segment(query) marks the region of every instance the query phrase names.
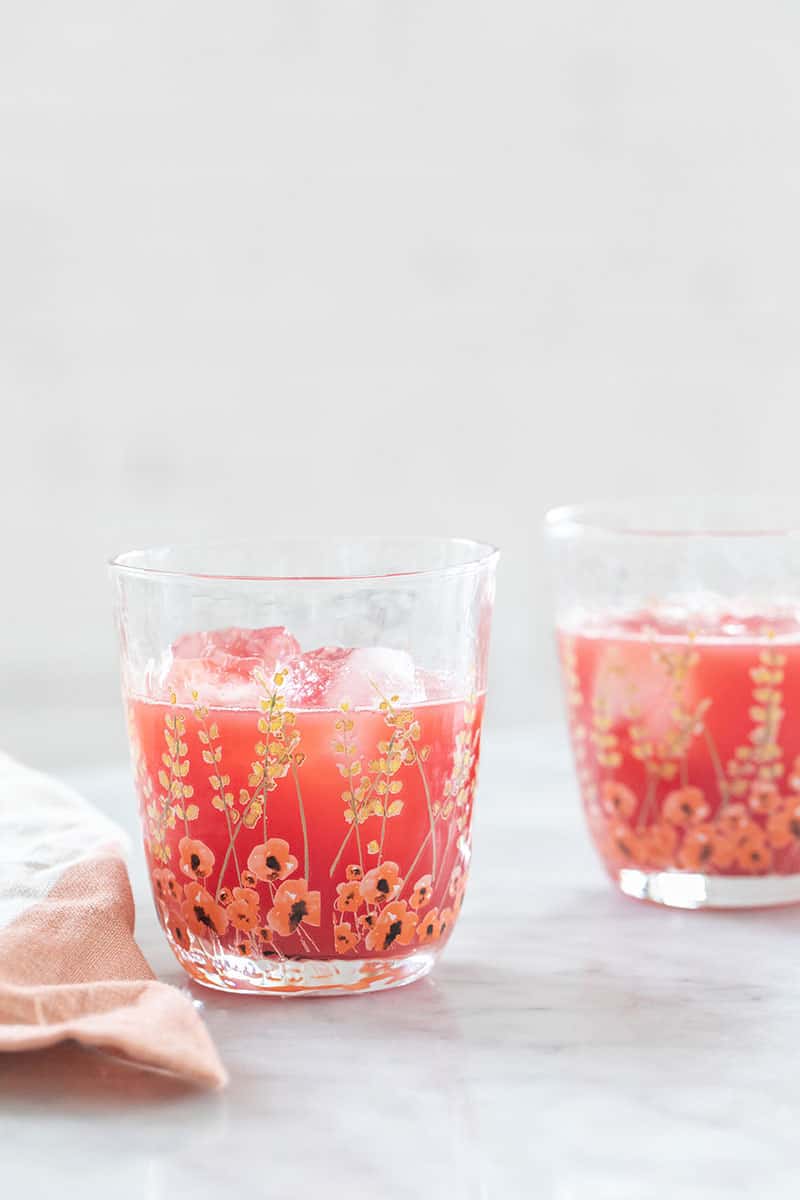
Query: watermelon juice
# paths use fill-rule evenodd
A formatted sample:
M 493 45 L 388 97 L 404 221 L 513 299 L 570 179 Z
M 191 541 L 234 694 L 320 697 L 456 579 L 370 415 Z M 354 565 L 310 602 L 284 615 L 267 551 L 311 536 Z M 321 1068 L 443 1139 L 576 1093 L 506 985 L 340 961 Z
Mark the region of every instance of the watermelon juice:
M 712 612 L 700 617 L 666 609 L 561 622 L 558 637 L 567 695 L 570 728 L 582 796 L 593 840 L 609 873 L 616 879 L 627 869 L 649 872 L 675 871 L 727 877 L 788 876 L 800 872 L 800 623 L 793 612 L 767 617 L 752 613 Z
M 470 851 L 470 830 L 484 698 L 450 696 L 447 680 L 424 674 L 400 651 L 327 647 L 304 653 L 286 629 L 228 630 L 189 635 L 175 642 L 165 663 L 153 667 L 142 687 L 127 698 L 148 865 L 159 915 L 175 954 L 190 973 L 206 982 L 230 980 L 230 956 L 241 959 L 240 985 L 258 987 L 264 972 L 279 975 L 295 960 L 395 960 L 443 946 L 462 902 Z

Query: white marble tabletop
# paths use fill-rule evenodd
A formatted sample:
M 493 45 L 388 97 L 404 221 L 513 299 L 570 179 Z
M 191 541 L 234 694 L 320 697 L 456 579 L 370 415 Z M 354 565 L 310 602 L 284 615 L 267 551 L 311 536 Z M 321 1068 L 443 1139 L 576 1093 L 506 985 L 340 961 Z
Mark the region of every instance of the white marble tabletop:
M 731 914 L 669 912 L 621 898 L 609 888 L 586 842 L 561 732 L 541 730 L 534 736 L 486 739 L 472 877 L 460 924 L 435 974 L 412 987 L 370 996 L 287 1000 L 214 994 L 186 981 L 160 936 L 147 894 L 138 843 L 132 865 L 140 942 L 159 977 L 186 989 L 200 1007 L 232 1077 L 227 1091 L 210 1095 L 72 1046 L 41 1054 L 6 1056 L 0 1062 L 0 1156 L 5 1196 L 177 1200 L 249 1196 L 293 1200 L 316 1195 L 366 1200 L 541 1197 L 556 1200 L 715 1200 L 722 1197 L 797 1197 L 799 1190 L 800 1075 L 795 1062 L 800 1026 L 800 908 Z M 137 821 L 126 770 L 70 773 L 70 780 L 134 833 Z

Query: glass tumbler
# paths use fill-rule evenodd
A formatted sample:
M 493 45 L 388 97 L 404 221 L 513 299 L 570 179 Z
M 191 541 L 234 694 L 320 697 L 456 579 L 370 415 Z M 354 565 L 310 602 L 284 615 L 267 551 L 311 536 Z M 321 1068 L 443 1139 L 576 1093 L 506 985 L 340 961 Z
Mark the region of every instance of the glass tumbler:
M 766 906 L 800 901 L 800 503 L 775 499 L 705 500 L 674 499 L 625 501 L 555 509 L 545 519 L 557 602 L 557 633 L 577 775 L 591 836 L 609 875 L 627 895 L 681 908 Z
M 110 563 L 122 657 L 123 690 L 147 861 L 157 912 L 172 950 L 190 977 L 218 989 L 283 994 L 359 992 L 407 984 L 427 973 L 450 934 L 462 903 L 470 857 L 471 821 L 480 743 L 497 551 L 490 546 L 456 539 L 332 539 L 149 549 L 123 554 Z

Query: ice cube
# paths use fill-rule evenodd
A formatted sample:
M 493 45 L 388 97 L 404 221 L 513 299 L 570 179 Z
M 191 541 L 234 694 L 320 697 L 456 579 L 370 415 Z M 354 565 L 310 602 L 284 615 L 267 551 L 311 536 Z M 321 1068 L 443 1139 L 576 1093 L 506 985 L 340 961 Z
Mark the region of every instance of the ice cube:
M 266 672 L 273 670 L 278 663 L 283 664 L 301 653 L 300 644 L 284 626 L 275 626 L 256 629 L 232 627 L 212 631 L 187 634 L 177 639 L 172 648 L 173 659 L 203 659 L 216 663 L 223 669 L 249 674 L 251 660 L 257 660 Z M 244 664 L 241 669 L 237 668 L 237 661 Z
M 162 675 L 163 688 L 175 692 L 180 702 L 191 702 L 195 691 L 201 704 L 228 705 L 235 707 L 249 707 L 257 705 L 261 692 L 254 676 L 258 670 L 269 678 L 278 665 L 284 665 L 300 653 L 300 643 L 283 627 L 267 627 L 259 629 L 230 628 L 186 634 L 176 640 Z
M 322 647 L 299 656 L 289 665 L 286 698 L 291 707 L 337 707 L 346 700 L 354 707 L 378 707 L 382 698 L 397 695 L 401 704 L 417 703 L 425 699 L 425 687 L 418 678 L 413 661 L 406 652 L 384 647 L 356 648 Z
M 620 639 L 599 649 L 591 691 L 593 709 L 616 726 L 622 723 L 634 723 L 642 729 L 648 738 L 656 740 L 663 738 L 674 725 L 675 693 L 671 672 L 677 666 L 683 666 L 691 652 L 690 645 L 678 642 L 673 645 L 665 642 L 651 644 L 641 641 Z M 696 693 L 696 671 L 689 670 L 683 686 L 682 696 L 683 704 L 691 708 L 700 700 Z
M 334 685 L 337 673 L 343 666 L 352 651 L 337 647 L 322 647 L 298 656 L 289 664 L 285 695 L 287 704 L 301 708 L 325 707 L 328 702 L 328 690 Z
M 251 671 L 262 666 L 261 661 L 236 659 L 237 670 L 230 671 L 204 658 L 182 658 L 173 661 L 162 674 L 160 684 L 154 690 L 167 696 L 173 692 L 178 703 L 187 704 L 197 703 L 211 707 L 257 708 L 262 692 Z M 250 675 L 245 672 L 245 664 L 251 664 Z

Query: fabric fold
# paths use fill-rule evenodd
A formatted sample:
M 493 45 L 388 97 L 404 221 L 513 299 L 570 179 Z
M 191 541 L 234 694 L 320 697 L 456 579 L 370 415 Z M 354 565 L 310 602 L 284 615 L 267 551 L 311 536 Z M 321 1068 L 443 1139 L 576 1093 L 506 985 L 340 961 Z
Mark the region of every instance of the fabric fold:
M 0 756 L 0 1053 L 45 1048 L 65 1039 L 113 1052 L 143 1066 L 168 1071 L 203 1086 L 222 1087 L 228 1078 L 205 1026 L 189 998 L 173 987 L 157 981 L 134 939 L 134 903 L 123 855 L 125 835 L 76 793 L 59 782 Z

